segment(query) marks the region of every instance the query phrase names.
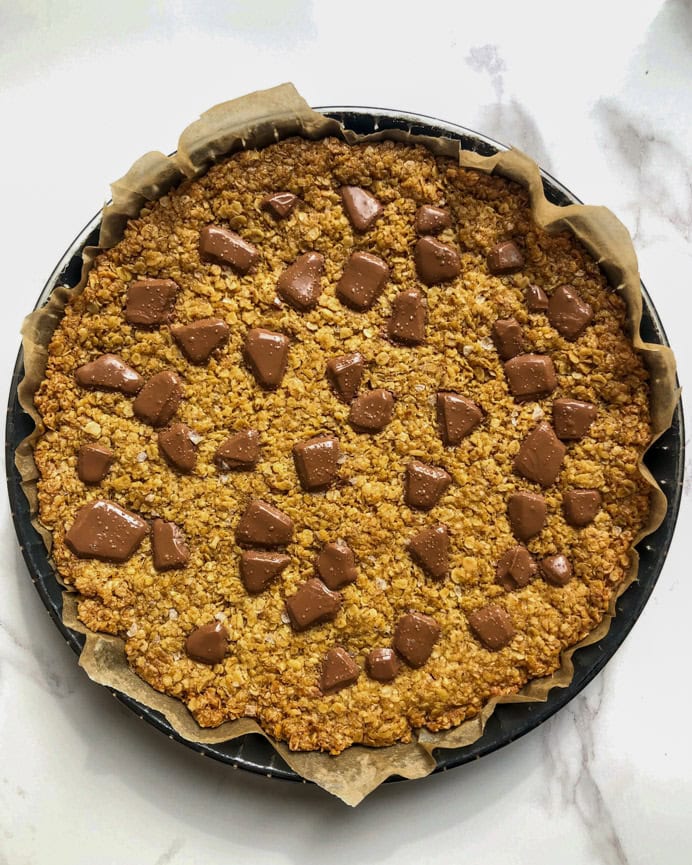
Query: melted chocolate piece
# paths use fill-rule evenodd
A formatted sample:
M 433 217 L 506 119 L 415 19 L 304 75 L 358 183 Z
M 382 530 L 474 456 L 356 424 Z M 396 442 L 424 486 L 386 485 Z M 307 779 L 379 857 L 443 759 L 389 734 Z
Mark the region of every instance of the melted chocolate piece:
M 143 421 L 153 426 L 164 426 L 172 419 L 182 399 L 182 388 L 180 380 L 176 373 L 171 370 L 165 370 L 155 375 L 148 380 L 133 403 L 134 414 Z
M 526 547 L 522 545 L 517 545 L 503 554 L 496 564 L 496 580 L 508 591 L 525 586 L 533 579 L 537 571 L 537 566 L 532 556 Z
M 184 354 L 192 363 L 199 364 L 205 363 L 213 352 L 227 343 L 230 333 L 230 327 L 221 319 L 208 318 L 198 320 L 186 325 L 175 325 L 171 327 L 172 335 Z
M 285 191 L 276 193 L 266 196 L 262 201 L 262 209 L 273 212 L 277 218 L 285 218 L 292 212 L 296 205 L 298 200 L 297 196 L 289 192 Z
M 557 437 L 563 440 L 577 440 L 587 434 L 596 416 L 596 407 L 592 403 L 565 398 L 553 400 L 553 424 Z
M 412 612 L 402 616 L 398 621 L 395 630 L 393 641 L 393 647 L 409 666 L 419 668 L 428 660 L 435 644 L 439 638 L 441 630 L 435 619 L 423 613 Z
M 105 354 L 92 361 L 78 368 L 75 372 L 75 379 L 80 386 L 86 388 L 111 391 L 119 391 L 127 395 L 134 395 L 140 391 L 144 383 L 143 378 L 120 358 L 112 354 Z
M 284 513 L 270 504 L 260 499 L 255 499 L 250 502 L 238 523 L 236 529 L 236 539 L 239 544 L 265 546 L 269 547 L 278 546 L 283 546 L 291 542 L 294 528 L 293 521 Z
M 320 283 L 324 268 L 324 256 L 317 252 L 307 252 L 299 257 L 288 267 L 283 272 L 277 281 L 277 290 L 279 295 L 294 308 L 300 311 L 307 311 L 315 306 L 322 292 L 322 287 Z
M 395 401 L 390 391 L 380 388 L 365 393 L 356 398 L 351 404 L 349 416 L 349 422 L 357 431 L 366 432 L 379 432 L 392 421 Z
M 148 532 L 149 526 L 142 518 L 113 502 L 105 500 L 96 500 L 84 505 L 79 509 L 71 526 L 65 536 L 65 544 L 78 558 L 92 558 L 107 562 L 120 563 L 130 558 Z
M 364 189 L 354 186 L 343 186 L 340 190 L 345 211 L 354 229 L 361 233 L 367 231 L 381 215 L 383 211 L 382 205 L 373 195 Z
M 552 326 L 563 336 L 570 341 L 574 340 L 583 332 L 593 319 L 593 308 L 585 302 L 574 288 L 568 285 L 562 285 L 555 289 L 549 301 L 548 318 Z
M 336 692 L 355 683 L 361 671 L 356 663 L 343 647 L 334 647 L 327 652 L 323 660 L 320 679 L 320 689 L 323 694 Z
M 94 444 L 85 444 L 78 450 L 77 465 L 77 473 L 80 480 L 87 484 L 97 484 L 105 477 L 114 461 L 115 457 L 113 451 L 106 447 Z
M 515 273 L 519 271 L 523 268 L 525 263 L 522 251 L 514 241 L 503 241 L 495 245 L 490 251 L 487 258 L 487 265 L 491 274 L 496 275 L 507 275 Z
M 542 495 L 527 491 L 521 491 L 512 494 L 509 498 L 507 512 L 511 528 L 514 534 L 519 540 L 526 541 L 541 532 L 545 524 L 547 513 L 546 501 Z
M 541 560 L 540 565 L 540 570 L 545 581 L 557 587 L 561 587 L 567 584 L 573 576 L 573 570 L 569 560 L 562 554 L 547 557 Z
M 144 278 L 133 281 L 128 287 L 125 314 L 126 321 L 131 324 L 141 326 L 151 326 L 168 323 L 172 318 L 176 299 L 179 288 L 177 284 L 169 279 L 156 279 Z
M 461 269 L 461 263 L 458 251 L 453 247 L 427 235 L 417 241 L 414 252 L 414 258 L 417 272 L 419 277 L 424 284 L 430 286 L 436 284 L 453 280 L 457 277 Z
M 450 446 L 456 446 L 479 425 L 482 420 L 482 412 L 475 403 L 456 393 L 450 392 L 438 392 L 436 401 L 438 423 L 441 437 L 444 444 Z
M 566 521 L 574 527 L 582 527 L 592 522 L 602 505 L 602 497 L 599 491 L 587 489 L 576 489 L 565 492 L 563 496 L 563 508 Z
M 342 303 L 358 311 L 364 311 L 371 307 L 382 291 L 389 277 L 389 268 L 381 258 L 366 252 L 354 252 L 347 261 L 342 275 L 336 287 L 336 295 Z
M 354 352 L 349 354 L 331 359 L 327 365 L 327 374 L 334 390 L 343 402 L 350 403 L 357 395 L 364 370 L 365 360 L 362 354 Z
M 434 235 L 451 226 L 452 222 L 450 214 L 447 210 L 431 205 L 422 205 L 418 210 L 416 214 L 415 227 L 416 233 L 420 235 Z
M 197 662 L 214 665 L 222 662 L 228 650 L 229 636 L 227 629 L 221 622 L 213 622 L 197 628 L 186 638 L 185 649 L 188 657 Z
M 335 619 L 341 605 L 341 595 L 327 588 L 322 581 L 316 578 L 312 578 L 300 585 L 296 593 L 286 599 L 286 610 L 294 630 L 301 631 L 315 625 Z
M 544 312 L 548 310 L 549 306 L 549 300 L 544 290 L 540 287 L 534 284 L 530 284 L 526 290 L 525 296 L 527 307 L 530 312 Z
M 413 508 L 428 510 L 436 505 L 451 483 L 452 478 L 444 469 L 426 464 L 417 460 L 412 460 L 406 468 L 405 491 L 406 504 Z
M 254 550 L 242 551 L 240 559 L 240 577 L 248 593 L 258 593 L 264 591 L 270 583 L 280 575 L 291 562 L 290 557 L 284 554 Z
M 259 252 L 257 248 L 232 231 L 216 226 L 206 226 L 200 231 L 199 248 L 200 256 L 202 260 L 224 265 L 230 265 L 238 272 L 243 275 L 249 272 L 259 259 Z
M 506 609 L 498 605 L 489 605 L 467 615 L 469 626 L 476 637 L 487 650 L 496 651 L 504 647 L 510 643 L 516 632 L 510 616 Z
M 500 356 L 503 360 L 507 361 L 523 352 L 523 338 L 522 329 L 518 321 L 514 318 L 499 319 L 493 324 L 492 333 L 493 340 Z
M 215 463 L 223 470 L 235 469 L 248 470 L 254 467 L 258 461 L 260 452 L 259 443 L 259 433 L 255 428 L 236 433 L 225 440 L 219 447 L 214 456 Z
M 342 540 L 326 544 L 315 559 L 315 568 L 319 576 L 329 589 L 336 590 L 355 581 L 358 573 L 355 564 L 355 556 L 350 547 Z
M 553 363 L 548 355 L 524 354 L 515 357 L 505 363 L 504 367 L 510 391 L 515 398 L 519 401 L 539 399 L 548 395 L 557 387 L 557 380 Z
M 396 676 L 400 670 L 401 664 L 394 650 L 390 648 L 375 648 L 369 652 L 366 658 L 366 670 L 369 677 L 377 681 L 384 682 L 392 681 Z
M 197 450 L 192 440 L 192 430 L 186 425 L 182 423 L 176 423 L 158 433 L 158 439 L 159 449 L 169 464 L 183 473 L 191 473 L 196 465 L 197 455 Z
M 424 529 L 411 538 L 407 547 L 412 557 L 420 566 L 426 574 L 435 579 L 440 580 L 447 576 L 449 572 L 449 536 L 447 527 L 441 524 Z
M 293 446 L 293 454 L 295 467 L 303 489 L 310 491 L 324 489 L 332 485 L 338 476 L 340 450 L 338 438 L 330 436 L 319 436 Z
M 392 313 L 387 325 L 388 333 L 391 339 L 409 345 L 416 345 L 424 342 L 425 336 L 427 312 L 425 300 L 421 291 L 415 287 L 400 292 L 394 300 L 392 306 Z
M 248 330 L 244 346 L 244 355 L 257 382 L 263 387 L 270 389 L 276 388 L 280 383 L 285 373 L 288 359 L 289 337 L 282 333 L 278 333 L 259 328 Z
M 178 525 L 172 522 L 167 522 L 161 519 L 154 519 L 152 527 L 152 542 L 153 560 L 155 569 L 161 571 L 186 567 L 190 557 L 190 552 L 182 532 Z
M 558 477 L 566 451 L 565 445 L 556 437 L 553 429 L 547 422 L 541 422 L 534 430 L 525 437 L 514 460 L 514 467 L 517 472 L 528 479 L 536 482 L 545 487 L 552 485 Z

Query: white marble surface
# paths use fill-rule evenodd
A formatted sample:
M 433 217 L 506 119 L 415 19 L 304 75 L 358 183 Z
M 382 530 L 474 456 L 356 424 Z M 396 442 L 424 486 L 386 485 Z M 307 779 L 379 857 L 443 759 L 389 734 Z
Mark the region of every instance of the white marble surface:
M 120 175 L 145 149 L 173 150 L 177 131 L 212 103 L 291 79 L 312 104 L 361 104 L 413 110 L 458 122 L 525 149 L 587 202 L 609 205 L 634 234 L 642 274 L 676 349 L 683 384 L 692 374 L 692 160 L 692 3 L 686 0 L 628 2 L 435 4 L 279 0 L 194 4 L 130 0 L 113 3 L 17 0 L 0 4 L 0 243 L 3 253 L 1 366 L 6 394 L 21 322 L 65 247 L 107 197 L 107 181 Z M 2 587 L 0 595 L 0 863 L 94 865 L 190 863 L 454 862 L 669 865 L 691 861 L 692 762 L 687 705 L 692 584 L 689 574 L 692 497 L 688 479 L 676 537 L 652 599 L 621 650 L 586 691 L 542 728 L 481 762 L 423 781 L 379 789 L 355 811 L 313 788 L 269 781 L 204 760 L 142 724 L 83 674 L 41 605 L 18 551 L 6 501 L 1 501 Z

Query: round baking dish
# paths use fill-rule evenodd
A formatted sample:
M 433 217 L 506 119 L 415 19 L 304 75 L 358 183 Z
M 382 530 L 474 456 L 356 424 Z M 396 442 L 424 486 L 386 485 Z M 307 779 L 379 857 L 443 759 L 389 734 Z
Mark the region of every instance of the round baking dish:
M 486 755 L 530 732 L 570 701 L 596 676 L 628 635 L 650 596 L 662 568 L 672 539 L 681 498 L 684 461 L 684 429 L 681 403 L 677 404 L 671 428 L 648 450 L 646 464 L 668 498 L 668 510 L 662 526 L 639 545 L 640 563 L 639 576 L 617 602 L 617 613 L 607 635 L 598 642 L 573 654 L 574 676 L 568 688 L 553 688 L 545 703 L 499 704 L 487 724 L 483 736 L 467 747 L 437 751 L 435 772 L 450 769 Z M 6 460 L 9 495 L 13 519 L 21 549 L 34 585 L 54 622 L 76 654 L 80 653 L 85 637 L 62 624 L 62 592 L 42 540 L 33 527 L 28 503 L 23 493 L 14 460 L 15 448 L 31 431 L 34 425 L 18 404 L 17 387 L 24 374 L 23 354 L 20 348 L 13 373 L 7 413 L 6 438 Z M 165 734 L 200 753 L 237 768 L 293 781 L 302 780 L 260 735 L 250 735 L 214 746 L 185 740 L 157 712 L 114 690 L 113 694 L 134 713 Z M 489 156 L 507 147 L 474 131 L 429 117 L 381 109 L 354 107 L 328 107 L 317 109 L 357 133 L 367 133 L 385 129 L 400 129 L 419 134 L 448 137 L 460 141 L 462 148 Z M 83 248 L 97 243 L 101 217 L 99 213 L 89 222 L 71 244 L 46 283 L 35 307 L 41 307 L 57 285 L 74 286 L 80 280 Z M 642 284 L 644 307 L 641 331 L 644 341 L 668 345 L 665 332 L 648 294 Z M 542 171 L 544 190 L 549 201 L 560 206 L 581 202 L 555 179 Z

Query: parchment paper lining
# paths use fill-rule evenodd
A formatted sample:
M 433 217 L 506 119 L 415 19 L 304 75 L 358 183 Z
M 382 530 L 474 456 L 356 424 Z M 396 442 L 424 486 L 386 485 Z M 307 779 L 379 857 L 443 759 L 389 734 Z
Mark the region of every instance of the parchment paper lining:
M 75 288 L 57 287 L 44 307 L 27 316 L 22 329 L 25 375 L 18 388 L 19 403 L 35 422 L 36 430 L 16 448 L 16 461 L 35 527 L 51 552 L 51 533 L 38 522 L 37 469 L 33 459 L 33 445 L 44 430 L 33 397 L 44 375 L 50 339 L 71 296 L 81 293 L 96 254 L 120 241 L 127 220 L 138 215 L 146 202 L 155 201 L 173 187 L 205 172 L 212 163 L 244 147 L 260 147 L 296 134 L 313 139 L 335 134 L 350 143 L 388 139 L 424 144 L 437 155 L 458 159 L 461 166 L 507 177 L 528 188 L 535 221 L 550 233 L 570 229 L 600 264 L 614 289 L 621 292 L 627 303 L 629 334 L 649 368 L 653 443 L 670 425 L 679 394 L 675 381 L 675 362 L 671 349 L 642 342 L 640 332 L 642 301 L 636 256 L 627 229 L 604 207 L 573 205 L 561 208 L 546 201 L 537 164 L 515 149 L 488 158 L 459 148 L 459 142 L 391 130 L 360 137 L 311 109 L 290 83 L 214 106 L 181 133 L 177 154 L 171 157 L 153 151 L 138 159 L 125 176 L 112 185 L 112 203 L 104 208 L 98 247 L 86 248 L 81 279 Z M 296 753 L 265 735 L 257 723 L 246 718 L 226 723 L 213 730 L 200 728 L 182 703 L 158 692 L 138 678 L 127 665 L 121 639 L 89 632 L 76 616 L 77 596 L 70 591 L 63 594 L 63 622 L 87 637 L 79 662 L 93 681 L 115 689 L 162 713 L 177 732 L 191 742 L 219 743 L 250 733 L 262 734 L 295 772 L 354 806 L 392 774 L 414 779 L 427 775 L 436 767 L 432 749 L 461 747 L 477 741 L 497 703 L 544 701 L 553 687 L 568 687 L 573 675 L 572 652 L 601 639 L 609 630 L 617 599 L 638 575 L 638 554 L 632 548 L 630 569 L 601 624 L 578 644 L 562 653 L 560 667 L 553 675 L 531 682 L 516 694 L 489 701 L 480 715 L 450 731 L 439 733 L 420 731 L 417 742 L 377 749 L 354 745 L 336 757 L 317 752 Z M 640 471 L 651 487 L 651 508 L 648 522 L 635 542 L 658 529 L 665 515 L 668 501 L 641 460 Z

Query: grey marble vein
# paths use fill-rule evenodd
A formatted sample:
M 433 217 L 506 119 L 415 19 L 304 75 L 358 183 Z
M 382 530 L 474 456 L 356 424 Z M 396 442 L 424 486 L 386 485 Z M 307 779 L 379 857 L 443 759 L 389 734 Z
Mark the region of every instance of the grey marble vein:
M 595 857 L 592 861 L 609 865 L 628 865 L 629 860 L 619 835 L 610 809 L 593 771 L 597 759 L 594 735 L 594 727 L 602 702 L 606 681 L 602 672 L 592 685 L 544 727 L 545 759 L 544 768 L 547 775 L 547 782 L 544 803 L 549 812 L 554 813 L 559 810 L 571 809 L 584 828 L 585 835 L 593 849 Z

